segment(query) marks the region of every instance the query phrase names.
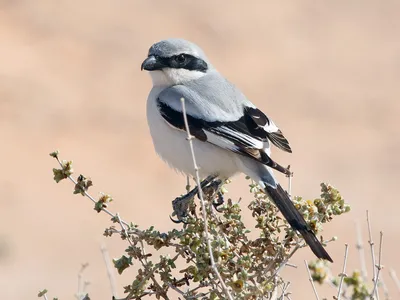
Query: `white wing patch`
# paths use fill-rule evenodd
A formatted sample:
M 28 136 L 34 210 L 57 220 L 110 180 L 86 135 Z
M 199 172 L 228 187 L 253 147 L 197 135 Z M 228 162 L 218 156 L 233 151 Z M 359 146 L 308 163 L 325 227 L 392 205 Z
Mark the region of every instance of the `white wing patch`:
M 210 143 L 220 147 L 234 152 L 237 152 L 241 149 L 236 145 L 232 142 L 232 141 L 211 132 L 207 131 L 206 130 L 207 141 Z
M 272 120 L 269 120 L 269 124 L 266 124 L 263 128 L 266 132 L 271 133 L 278 132 L 279 130 L 279 129 Z
M 207 129 L 207 131 L 209 131 L 214 132 L 223 137 L 225 137 L 232 141 L 237 142 L 235 143 L 240 144 L 245 148 L 249 148 L 262 149 L 264 148 L 264 144 L 262 140 L 257 139 L 243 132 L 241 132 L 225 126 L 219 126 L 221 127 Z

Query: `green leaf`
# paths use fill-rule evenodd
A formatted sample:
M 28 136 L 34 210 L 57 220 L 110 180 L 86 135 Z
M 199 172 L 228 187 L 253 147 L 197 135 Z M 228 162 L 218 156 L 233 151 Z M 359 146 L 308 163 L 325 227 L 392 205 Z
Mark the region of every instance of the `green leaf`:
M 102 211 L 103 208 L 107 208 L 108 204 L 108 203 L 113 201 L 113 199 L 110 195 L 101 193 L 101 195 L 99 199 L 95 204 L 94 211 L 95 209 L 98 213 Z M 115 217 L 111 220 L 115 223 L 118 222 L 118 218 L 116 217 Z
M 62 180 L 73 174 L 72 161 L 67 161 L 63 160 L 62 162 L 61 160 L 61 169 L 59 169 L 53 168 L 54 179 L 57 183 Z
M 49 154 L 51 157 L 52 157 L 57 159 L 59 154 L 59 151 L 57 150 L 54 151 Z
M 38 296 L 39 298 L 45 296 L 43 295 L 47 294 L 48 290 L 46 289 L 43 290 L 38 293 Z
M 64 170 L 60 169 L 53 168 L 54 181 L 55 179 L 56 183 L 58 183 L 62 180 L 66 178 L 67 178 L 67 177 L 63 171 Z
M 84 298 L 81 299 L 83 300 L 90 300 L 90 298 L 88 294 L 86 294 Z
M 81 174 L 77 179 L 77 182 L 74 189 L 74 194 L 80 194 L 83 196 L 84 196 L 86 191 L 87 191 L 90 186 L 93 186 L 93 183 L 91 179 L 89 178 L 87 178 Z
M 132 257 L 128 257 L 124 255 L 119 259 L 113 259 L 114 267 L 117 269 L 119 274 L 121 275 L 125 269 L 127 269 L 131 264 L 132 266 Z

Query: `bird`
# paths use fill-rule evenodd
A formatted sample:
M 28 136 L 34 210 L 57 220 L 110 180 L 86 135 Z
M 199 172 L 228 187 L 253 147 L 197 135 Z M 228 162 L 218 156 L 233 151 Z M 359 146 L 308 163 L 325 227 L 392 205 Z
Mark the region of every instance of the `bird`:
M 289 175 L 290 171 L 271 159 L 271 144 L 288 153 L 292 152 L 288 141 L 276 124 L 251 102 L 238 88 L 219 73 L 209 60 L 201 48 L 194 43 L 183 39 L 173 38 L 159 41 L 150 47 L 147 55 L 140 68 L 149 72 L 152 80 L 152 88 L 148 96 L 146 107 L 147 121 L 156 153 L 172 168 L 189 176 L 196 176 L 187 136 L 186 128 L 193 137 L 192 141 L 201 178 L 225 180 L 239 173 L 243 173 L 253 179 L 269 196 L 293 229 L 300 233 L 313 252 L 318 258 L 334 262 L 301 214 L 295 207 L 288 194 L 274 177 L 273 169 Z M 183 114 L 182 97 L 184 100 L 188 127 L 186 127 Z

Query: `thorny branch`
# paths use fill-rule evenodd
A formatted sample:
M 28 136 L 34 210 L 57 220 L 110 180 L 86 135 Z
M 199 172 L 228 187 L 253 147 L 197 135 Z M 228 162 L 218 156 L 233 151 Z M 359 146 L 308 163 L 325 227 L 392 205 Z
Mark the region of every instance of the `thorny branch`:
M 312 286 L 313 291 L 315 296 L 317 300 L 319 300 L 319 298 L 316 288 L 314 284 L 314 280 L 312 278 L 310 270 L 308 264 L 307 260 L 304 260 L 305 265 L 308 275 L 309 280 Z
M 367 209 L 366 213 L 367 217 L 367 221 L 368 229 L 369 239 L 368 243 L 370 244 L 371 253 L 372 265 L 373 275 L 373 279 L 374 285 L 377 281 L 376 259 L 375 256 L 374 247 L 374 243 L 372 239 L 372 235 L 371 224 L 369 215 L 369 211 Z M 374 293 L 377 300 L 379 300 L 379 296 L 378 291 L 377 289 L 374 289 Z
M 343 270 L 337 278 L 333 276 L 330 269 L 325 262 L 318 261 L 309 263 L 312 279 L 321 284 L 326 283 L 338 290 L 337 295 L 333 299 L 363 299 L 376 299 L 377 291 L 381 285 L 386 300 L 390 299 L 389 292 L 385 283 L 383 280 L 382 272 L 383 268 L 382 261 L 383 234 L 381 231 L 380 234 L 378 258 L 377 264 L 373 258 L 374 266 L 377 270 L 372 277 L 373 286 L 371 286 L 366 275 L 366 270 L 360 272 L 356 270 L 350 275 L 345 274 L 347 258 L 347 244 L 346 246 L 345 261 L 343 266 Z M 357 225 L 357 239 L 356 248 L 360 257 L 360 264 L 362 269 L 365 264 L 364 261 L 364 256 L 359 253 L 363 253 L 361 233 Z M 367 223 L 369 234 L 369 243 L 371 247 L 371 256 L 375 257 L 373 248 L 372 233 L 369 215 L 367 210 Z M 400 282 L 397 278 L 394 271 L 390 269 L 389 273 L 400 291 Z
M 348 255 L 348 244 L 345 244 L 345 251 L 343 267 L 342 272 L 339 274 L 340 280 L 337 297 L 338 300 L 340 300 L 342 295 L 342 288 L 343 282 L 345 277 L 347 277 L 346 270 Z
M 141 299 L 147 296 L 154 295 L 158 298 L 168 299 L 177 295 L 185 299 L 226 299 L 230 293 L 231 299 L 269 299 L 273 294 L 276 298 L 278 290 L 283 290 L 280 299 L 286 298 L 290 299 L 288 289 L 289 284 L 279 274 L 281 269 L 288 264 L 289 259 L 300 248 L 304 246 L 304 241 L 293 231 L 285 220 L 279 217 L 277 209 L 257 185 L 252 182 L 249 184 L 253 200 L 248 201 L 248 208 L 256 222 L 256 228 L 249 228 L 243 223 L 241 214 L 242 207 L 237 203 L 229 199 L 215 213 L 211 204 L 216 202 L 216 193 L 199 191 L 203 198 L 200 209 L 193 204 L 189 212 L 186 223 L 182 229 L 177 229 L 167 232 L 161 232 L 152 227 L 140 230 L 138 225 L 124 221 L 119 214 L 113 213 L 107 208 L 113 199 L 110 195 L 102 194 L 97 199 L 89 194 L 88 190 L 93 184 L 90 179 L 80 175 L 77 179 L 73 178 L 72 162 L 59 159 L 59 152 L 50 153 L 58 162 L 60 169 L 53 169 L 54 178 L 57 182 L 68 178 L 75 186 L 74 193 L 83 195 L 92 201 L 97 212 L 104 212 L 111 217 L 113 223 L 119 225 L 119 229 L 113 225 L 105 230 L 104 235 L 108 237 L 118 234 L 128 244 L 124 254 L 118 259 L 113 260 L 114 266 L 120 274 L 137 262 L 139 263 L 139 268 L 132 283 L 124 287 L 125 299 Z M 327 184 L 321 184 L 321 197 L 312 201 L 294 197 L 293 202 L 317 234 L 322 228 L 322 224 L 331 220 L 335 216 L 346 212 L 350 209 L 337 190 Z M 204 217 L 197 217 L 199 210 Z M 170 258 L 171 249 L 176 253 Z M 145 251 L 148 247 L 152 248 L 151 252 Z M 209 237 L 204 238 L 207 230 Z M 157 259 L 153 254 L 158 251 Z M 250 231 L 254 231 L 251 238 Z

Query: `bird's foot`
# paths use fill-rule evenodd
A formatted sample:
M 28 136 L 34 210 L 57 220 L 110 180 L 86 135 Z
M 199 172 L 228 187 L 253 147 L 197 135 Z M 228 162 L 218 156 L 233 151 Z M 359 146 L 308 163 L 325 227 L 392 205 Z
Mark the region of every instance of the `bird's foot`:
M 177 220 L 175 220 L 170 216 L 171 221 L 175 223 L 186 223 L 185 219 L 188 217 L 188 212 L 192 213 L 192 215 L 195 215 L 195 205 L 193 199 L 198 192 L 198 187 L 196 187 L 190 191 L 186 194 L 180 197 L 178 197 L 172 201 L 173 211 L 173 215 L 177 216 Z M 204 193 L 215 185 L 214 180 L 217 176 L 209 176 L 200 183 L 203 193 Z M 219 179 L 215 181 L 220 181 Z
M 182 223 L 186 224 L 185 220 L 188 216 L 188 212 L 193 204 L 193 200 L 196 194 L 197 194 L 198 189 L 197 187 L 193 189 L 193 190 L 186 194 L 180 197 L 175 198 L 172 202 L 173 210 L 173 215 L 177 216 L 177 221 L 170 216 L 171 221 L 175 223 Z
M 224 204 L 224 200 L 223 195 L 221 192 L 218 192 L 217 196 L 216 201 L 215 200 L 212 204 L 214 208 L 218 213 L 222 213 L 224 211 L 220 209 L 220 206 Z

